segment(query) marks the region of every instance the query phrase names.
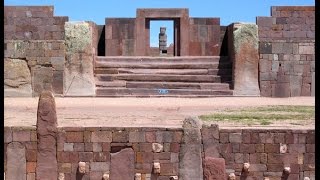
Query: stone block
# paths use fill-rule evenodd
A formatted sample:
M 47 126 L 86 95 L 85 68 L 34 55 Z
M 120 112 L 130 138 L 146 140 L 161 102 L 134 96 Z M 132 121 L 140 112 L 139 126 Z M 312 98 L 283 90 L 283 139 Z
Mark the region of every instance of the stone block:
M 91 137 L 91 142 L 112 142 L 112 132 L 110 131 L 94 131 L 96 132 L 92 132 Z
M 240 152 L 243 153 L 254 153 L 255 151 L 255 145 L 253 144 L 240 144 Z
M 13 142 L 8 144 L 6 154 L 7 159 L 7 163 L 6 168 L 7 166 L 6 175 L 6 179 L 26 179 L 26 162 L 25 149 L 24 145 L 18 142 Z
M 93 150 L 93 152 L 102 152 L 102 144 L 100 143 L 94 143 L 92 144 Z
M 170 143 L 170 152 L 177 153 L 180 151 L 180 144 L 178 143 Z
M 108 152 L 94 152 L 93 155 L 93 161 L 98 162 L 105 162 L 110 161 L 110 153 Z
M 126 180 L 130 179 L 134 179 L 135 171 L 135 164 L 134 151 L 130 148 L 126 148 L 117 153 L 112 153 L 111 156 L 110 175 L 110 179 Z
M 79 152 L 84 152 L 85 150 L 85 144 L 83 143 L 74 143 L 74 151 Z
M 172 140 L 172 142 L 175 142 L 180 143 L 182 141 L 183 133 L 182 131 L 174 131 L 172 137 L 173 135 Z
M 112 142 L 128 142 L 129 140 L 129 135 L 127 131 L 114 131 L 112 134 L 113 139 Z
M 265 152 L 268 153 L 280 153 L 280 145 L 278 144 L 270 144 L 268 143 L 264 145 L 265 149 Z
M 73 145 L 75 144 L 71 143 L 64 143 L 64 149 L 62 150 L 67 151 L 73 151 L 74 150 Z
M 83 142 L 83 132 L 67 132 L 66 135 L 66 142 Z
M 31 141 L 31 136 L 29 135 L 31 135 L 29 130 L 18 130 L 20 131 L 13 130 L 12 135 L 13 141 L 20 142 L 26 142 Z
M 91 162 L 93 159 L 93 152 L 80 152 L 79 155 L 79 161 L 86 162 Z
M 10 127 L 5 127 L 4 130 L 4 143 L 8 143 L 12 142 L 12 131 Z
M 156 142 L 162 143 L 163 142 L 172 142 L 172 137 L 173 133 L 169 131 L 157 131 L 156 134 Z
M 90 171 L 97 172 L 109 172 L 109 168 L 110 166 L 108 162 L 90 162 Z
M 146 142 L 145 137 L 145 132 L 139 131 L 132 131 L 130 132 L 129 133 L 129 142 L 138 142 L 136 143 Z
M 154 157 L 152 152 L 137 152 L 136 155 L 136 162 L 139 163 L 149 163 L 153 162 L 153 157 Z
M 4 61 L 4 95 L 7 96 L 32 96 L 31 79 L 31 73 L 29 69 L 26 61 L 21 59 L 9 59 L 5 58 Z
M 290 144 L 289 143 L 288 148 L 289 153 L 304 153 L 306 152 L 306 148 L 305 144 Z
M 29 162 L 36 162 L 37 160 L 37 150 L 26 150 L 26 160 Z
M 232 143 L 242 143 L 242 133 L 230 133 L 229 136 L 229 142 Z
M 156 161 L 157 160 L 161 161 L 159 160 L 170 160 L 171 156 L 171 153 L 169 152 L 162 152 L 158 153 L 154 153 L 154 157 L 152 158 Z
M 206 157 L 204 161 L 204 179 L 226 179 L 225 164 L 225 160 L 222 158 L 214 158 Z
M 273 25 L 273 21 L 274 21 L 272 17 L 257 17 L 256 22 L 259 27 L 271 27 Z
M 268 42 L 259 42 L 259 53 L 262 54 L 271 54 L 272 52 L 272 43 Z

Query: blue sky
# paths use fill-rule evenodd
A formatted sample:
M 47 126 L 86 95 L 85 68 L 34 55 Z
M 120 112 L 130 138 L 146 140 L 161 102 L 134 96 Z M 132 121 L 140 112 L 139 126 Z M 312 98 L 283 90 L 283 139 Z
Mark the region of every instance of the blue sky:
M 250 22 L 255 23 L 256 16 L 270 16 L 270 6 L 283 6 L 306 5 L 315 5 L 315 0 L 89 0 L 12 0 L 4 0 L 4 5 L 54 5 L 54 14 L 57 16 L 69 16 L 69 21 L 92 21 L 100 25 L 105 24 L 105 17 L 136 17 L 136 8 L 189 8 L 189 13 L 190 17 L 220 17 L 220 21 L 221 25 L 227 25 L 233 22 Z M 167 26 L 168 41 L 169 39 L 168 46 L 172 41 L 172 26 L 166 23 L 162 23 L 160 22 L 154 22 L 151 27 L 151 44 L 156 45 L 160 26 Z

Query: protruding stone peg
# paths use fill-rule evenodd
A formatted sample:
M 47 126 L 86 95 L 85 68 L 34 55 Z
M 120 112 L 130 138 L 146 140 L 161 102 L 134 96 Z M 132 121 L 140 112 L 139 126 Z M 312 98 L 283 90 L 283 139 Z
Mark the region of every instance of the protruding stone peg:
M 108 174 L 107 172 L 103 174 L 103 180 L 109 180 L 109 172 Z
M 65 176 L 64 173 L 59 173 L 58 180 L 65 180 Z
M 153 165 L 153 172 L 156 174 L 160 174 L 160 162 L 154 162 Z
M 310 178 L 308 177 L 304 177 L 304 180 L 310 180 Z
M 84 174 L 86 173 L 86 163 L 85 162 L 81 162 L 81 161 L 78 163 L 79 173 Z
M 170 176 L 170 180 L 178 180 L 178 176 Z
M 229 176 L 229 180 L 236 180 L 236 177 L 234 173 L 230 173 Z
M 141 173 L 136 173 L 135 176 L 135 180 L 142 180 L 142 178 Z
M 243 166 L 243 170 L 244 172 L 248 172 L 250 167 L 250 163 L 244 163 Z
M 291 168 L 289 167 L 285 167 L 283 171 L 285 174 L 290 174 L 291 172 Z

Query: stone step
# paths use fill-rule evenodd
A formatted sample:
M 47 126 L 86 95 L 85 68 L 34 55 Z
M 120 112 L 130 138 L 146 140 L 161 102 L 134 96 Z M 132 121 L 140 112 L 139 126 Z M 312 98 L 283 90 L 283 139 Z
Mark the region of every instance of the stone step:
M 229 84 L 227 83 L 195 83 L 175 82 L 147 82 L 127 81 L 129 82 L 123 81 L 112 81 L 108 82 L 102 81 L 97 81 L 96 84 L 97 87 L 119 87 L 134 88 L 138 88 L 159 89 L 196 89 L 217 90 L 230 90 Z
M 230 90 L 199 90 L 191 89 L 193 90 L 187 89 L 157 89 L 137 88 L 98 88 L 100 87 L 96 88 L 96 96 L 108 96 L 112 97 L 131 96 L 165 96 L 174 96 L 172 97 L 181 96 L 232 96 L 234 91 Z
M 138 68 L 143 69 L 141 68 L 150 69 L 231 69 L 233 65 L 229 62 L 220 62 L 222 63 L 215 62 L 209 63 L 211 62 L 174 62 L 170 61 L 166 62 L 141 62 L 137 61 L 135 62 L 96 62 L 95 64 L 95 68 Z
M 132 74 L 170 74 L 189 75 L 231 75 L 232 70 L 230 69 L 141 69 L 123 68 L 96 68 L 95 70 L 95 74 L 119 74 L 123 73 Z
M 172 57 L 164 56 L 159 57 L 141 56 L 95 56 L 95 61 L 100 63 L 103 62 L 109 62 L 126 63 L 141 62 L 139 63 L 164 62 L 178 62 L 182 63 L 199 62 L 206 62 L 210 63 L 215 62 L 229 62 L 229 58 L 226 56 L 170 56 Z
M 226 76 L 206 75 L 179 75 L 153 74 L 111 74 L 107 75 L 96 75 L 96 80 L 99 81 L 113 81 L 117 80 L 134 81 L 146 81 L 177 82 L 205 82 L 216 83 L 227 82 L 231 81 L 231 76 Z

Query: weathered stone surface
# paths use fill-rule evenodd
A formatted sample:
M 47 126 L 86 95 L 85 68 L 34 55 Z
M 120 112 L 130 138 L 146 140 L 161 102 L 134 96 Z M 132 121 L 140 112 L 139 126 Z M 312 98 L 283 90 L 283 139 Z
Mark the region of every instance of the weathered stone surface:
M 184 135 L 182 144 L 181 144 L 179 168 L 179 177 L 180 177 L 185 180 L 190 180 L 194 179 L 201 180 L 203 179 L 202 158 L 201 153 L 202 152 L 201 147 L 201 134 L 200 130 L 202 126 L 201 121 L 196 117 L 190 117 L 186 118 L 183 124 L 184 131 Z
M 152 143 L 152 151 L 158 153 L 163 151 L 163 145 L 158 143 Z
M 32 96 L 31 79 L 31 74 L 26 61 L 21 59 L 5 59 L 4 62 L 4 95 L 7 96 Z
M 90 96 L 95 95 L 95 85 L 93 71 L 94 51 L 93 48 L 93 24 L 86 22 L 67 22 L 65 25 L 65 33 L 66 55 L 66 60 L 64 78 L 64 94 L 71 96 Z
M 129 148 L 127 148 L 120 151 L 121 152 L 113 153 L 111 154 L 111 158 L 110 175 L 110 179 L 124 180 L 133 179 L 134 179 L 135 176 L 134 155 L 135 157 L 133 149 Z
M 226 179 L 225 174 L 226 174 L 225 169 L 225 160 L 222 158 L 216 158 L 206 157 L 204 161 L 204 180 L 221 180 Z
M 258 83 L 258 69 L 259 59 L 258 46 L 259 48 L 258 40 L 259 42 L 258 35 L 258 30 L 257 25 L 253 24 L 242 24 L 233 24 L 228 27 L 229 37 L 228 39 L 229 43 L 229 56 L 233 62 L 233 75 L 234 95 L 249 96 L 260 96 L 259 84 Z
M 7 164 L 6 179 L 11 180 L 26 180 L 26 161 L 25 150 L 26 152 L 24 145 L 18 142 L 13 142 L 7 145 Z
M 37 166 L 36 170 L 37 178 L 38 180 L 42 179 L 55 180 L 58 178 L 57 170 L 58 172 L 57 165 L 56 152 L 57 122 L 56 107 L 54 97 L 51 91 L 43 91 L 40 96 L 38 105 L 37 120 L 37 135 L 38 141 Z

